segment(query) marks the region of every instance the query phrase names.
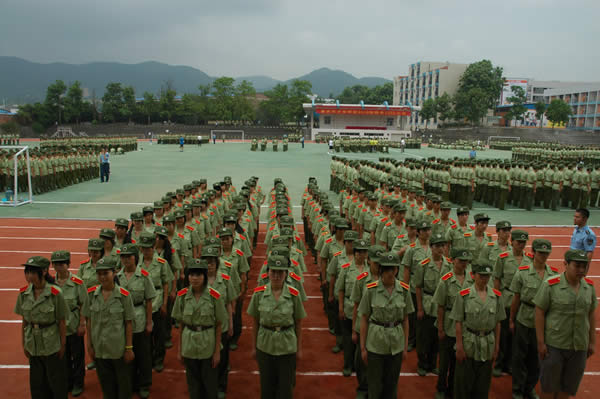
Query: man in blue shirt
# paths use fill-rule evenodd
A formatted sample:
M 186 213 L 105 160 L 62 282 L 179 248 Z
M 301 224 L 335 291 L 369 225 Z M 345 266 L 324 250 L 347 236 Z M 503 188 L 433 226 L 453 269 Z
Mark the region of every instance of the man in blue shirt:
M 475 159 L 476 157 L 476 152 L 474 147 L 473 147 L 469 154 L 470 159 Z
M 183 136 L 180 136 L 179 140 L 180 150 L 182 153 L 184 149 L 184 146 L 185 140 Z
M 109 153 L 107 149 L 103 148 L 100 155 L 100 167 L 101 183 L 110 181 L 109 180 L 110 168 Z
M 572 249 L 585 251 L 590 262 L 591 262 L 597 239 L 595 234 L 590 227 L 586 225 L 590 214 L 588 210 L 584 208 L 580 208 L 575 211 L 574 220 L 575 228 L 571 240 L 570 248 Z

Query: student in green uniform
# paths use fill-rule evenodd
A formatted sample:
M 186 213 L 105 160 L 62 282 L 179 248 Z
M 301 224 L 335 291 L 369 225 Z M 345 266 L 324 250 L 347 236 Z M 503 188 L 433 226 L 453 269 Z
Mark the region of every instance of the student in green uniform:
M 289 259 L 281 256 L 270 256 L 267 261 L 269 283 L 255 289 L 247 311 L 253 319 L 253 357 L 257 359 L 260 375 L 261 399 L 292 399 L 295 383 L 296 361 L 302 357 L 302 319 L 306 317 L 306 313 L 300 299 L 298 290 L 285 283 L 289 267 Z
M 77 275 L 85 282 L 86 289 L 99 284 L 96 273 L 96 267 L 97 263 L 104 255 L 104 243 L 102 239 L 96 238 L 88 240 L 88 252 L 89 258 L 81 262 Z
M 456 323 L 456 364 L 453 399 L 487 399 L 491 383 L 492 371 L 492 365 L 498 354 L 500 333 L 500 321 L 506 318 L 505 310 L 501 300 L 501 292 L 490 287 L 488 283 L 493 270 L 488 264 L 482 263 L 473 263 L 474 283 L 471 287 L 461 290 L 457 297 L 450 316 Z
M 139 254 L 137 247 L 133 244 L 125 244 L 120 251 L 120 258 L 123 268 L 117 275 L 120 286 L 129 291 L 132 299 L 134 309 L 133 332 L 132 342 L 135 359 L 132 365 L 132 383 L 133 391 L 138 392 L 141 398 L 147 398 L 150 394 L 150 387 L 152 383 L 152 350 L 151 346 L 152 320 L 152 300 L 157 295 L 148 271 L 138 266 Z
M 397 388 L 402 362 L 407 357 L 408 335 L 408 315 L 414 311 L 409 285 L 397 279 L 400 259 L 396 253 L 388 252 L 381 256 L 380 261 L 379 280 L 367 285 L 358 309 L 361 318 L 360 337 L 361 357 L 367 366 L 368 386 L 368 398 L 392 399 L 397 397 Z
M 208 286 L 207 265 L 206 260 L 200 259 L 194 259 L 186 269 L 187 278 L 190 286 L 179 291 L 173 308 L 172 317 L 180 323 L 181 329 L 179 344 L 178 358 L 186 367 L 186 377 L 190 399 L 206 398 L 211 399 L 216 399 L 218 394 L 218 367 L 220 360 L 221 337 L 222 327 L 227 320 L 227 312 L 220 292 L 213 288 Z
M 130 293 L 115 282 L 115 270 L 117 263 L 115 258 L 108 256 L 99 260 L 96 266 L 96 272 L 99 285 L 88 289 L 88 299 L 84 306 L 84 314 L 87 320 L 87 351 L 90 357 L 95 360 L 99 382 L 105 399 L 113 398 L 128 399 L 132 397 L 131 374 L 131 363 L 134 359 L 133 344 L 133 321 L 135 317 Z
M 85 351 L 84 336 L 86 327 L 83 312 L 83 306 L 86 300 L 86 291 L 84 283 L 80 278 L 74 275 L 68 270 L 70 265 L 70 255 L 69 251 L 60 250 L 52 253 L 51 258 L 52 265 L 56 273 L 56 283 L 61 289 L 67 306 L 66 325 L 66 342 L 65 355 L 68 377 L 68 388 L 74 397 L 80 396 L 83 391 L 85 371 Z
M 512 385 L 513 399 L 538 398 L 535 389 L 539 376 L 539 360 L 538 356 L 535 326 L 535 306 L 532 301 L 543 282 L 552 277 L 558 272 L 557 268 L 549 266 L 545 263 L 553 249 L 549 240 L 542 239 L 535 239 L 532 244 L 534 256 L 532 265 L 520 266 L 511 283 L 510 289 L 514 294 L 510 310 L 510 329 L 513 335 L 512 366 Z
M 13 311 L 22 317 L 22 343 L 25 356 L 29 359 L 29 372 L 30 390 L 32 399 L 45 398 L 66 399 L 68 395 L 68 376 L 64 358 L 66 346 L 66 328 L 67 306 L 61 289 L 54 285 L 54 279 L 48 274 L 49 260 L 40 256 L 33 256 L 24 263 L 27 285 L 21 288 Z
M 595 310 L 597 306 L 597 297 L 592 280 L 585 277 L 589 261 L 585 252 L 578 250 L 570 250 L 565 253 L 565 272 L 542 283 L 533 300 L 535 307 L 535 322 L 538 352 L 541 362 L 541 380 L 542 399 L 558 399 L 576 395 L 586 366 L 586 359 L 595 353 L 596 331 Z
M 461 290 L 472 285 L 473 281 L 471 275 L 467 270 L 467 264 L 472 259 L 470 254 L 466 248 L 453 248 L 450 253 L 450 258 L 452 262 L 452 270 L 442 276 L 436 289 L 433 298 L 433 302 L 437 307 L 437 325 L 439 344 L 439 369 L 436 394 L 434 399 L 443 399 L 447 396 L 452 396 L 454 389 L 454 380 L 456 361 L 455 344 L 456 346 L 456 334 L 455 323 L 450 317 L 456 298 Z

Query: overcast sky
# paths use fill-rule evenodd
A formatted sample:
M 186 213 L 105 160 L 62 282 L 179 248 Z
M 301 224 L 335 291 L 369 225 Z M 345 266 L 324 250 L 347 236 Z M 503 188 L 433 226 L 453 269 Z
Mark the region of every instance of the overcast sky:
M 600 81 L 600 0 L 411 0 L 166 0 L 2 0 L 0 4 L 0 55 L 16 56 L 39 62 L 86 63 L 96 61 L 112 61 L 135 63 L 151 60 L 198 68 L 212 76 L 227 76 L 267 75 L 281 80 L 299 76 L 321 67 L 344 70 L 358 77 L 375 76 L 390 78 L 407 73 L 409 64 L 419 61 L 444 61 L 468 63 L 486 58 L 503 67 L 506 77 L 528 77 L 540 80 Z

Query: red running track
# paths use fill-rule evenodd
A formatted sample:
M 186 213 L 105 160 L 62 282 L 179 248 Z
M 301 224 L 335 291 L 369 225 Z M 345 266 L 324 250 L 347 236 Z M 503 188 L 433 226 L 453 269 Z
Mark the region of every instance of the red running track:
M 0 379 L 11 382 L 0 387 L 0 394 L 4 397 L 25 398 L 29 396 L 27 360 L 22 353 L 19 318 L 12 312 L 18 291 L 25 283 L 21 264 L 32 254 L 47 256 L 54 250 L 65 249 L 72 252 L 72 267 L 77 268 L 80 262 L 87 258 L 87 238 L 96 237 L 101 227 L 113 227 L 111 222 L 95 221 L 32 219 L 0 219 L 0 271 L 2 278 L 0 290 L 0 330 L 3 338 L 0 342 Z M 299 362 L 295 397 L 299 399 L 312 399 L 325 393 L 329 399 L 345 399 L 355 397 L 356 377 L 342 377 L 342 354 L 332 354 L 331 349 L 335 342 L 334 338 L 328 331 L 326 318 L 323 311 L 315 265 L 310 255 L 304 258 L 309 270 L 305 279 L 305 288 L 309 298 L 305 305 L 308 316 L 304 323 L 304 358 Z M 250 356 L 250 331 L 245 330 L 242 335 L 239 349 L 231 353 L 231 369 L 227 399 L 259 397 L 259 383 L 256 362 Z M 151 394 L 153 398 L 187 397 L 187 389 L 183 367 L 176 359 L 176 346 L 167 352 L 164 372 L 154 373 Z M 412 351 L 403 365 L 398 398 L 432 398 L 435 392 L 436 376 L 417 377 L 416 372 L 416 353 Z M 562 258 L 569 245 L 572 228 L 536 228 L 526 229 L 532 238 L 545 237 L 552 241 L 554 248 L 549 263 L 562 269 Z M 579 391 L 579 398 L 597 398 L 600 391 L 600 357 L 596 355 L 588 361 L 585 377 Z M 490 398 L 511 398 L 511 381 L 508 375 L 493 380 Z M 255 250 L 250 275 L 250 292 L 256 285 L 256 276 L 265 258 L 266 247 L 260 243 Z M 102 396 L 95 371 L 87 371 L 85 391 L 81 398 L 97 398 Z M 589 275 L 600 285 L 600 253 L 596 252 L 597 258 L 592 264 Z M 244 326 L 250 326 L 250 321 L 244 312 Z M 259 243 L 265 238 L 262 231 L 259 236 Z M 178 330 L 174 329 L 174 340 L 175 344 Z M 249 301 L 246 297 L 245 308 Z

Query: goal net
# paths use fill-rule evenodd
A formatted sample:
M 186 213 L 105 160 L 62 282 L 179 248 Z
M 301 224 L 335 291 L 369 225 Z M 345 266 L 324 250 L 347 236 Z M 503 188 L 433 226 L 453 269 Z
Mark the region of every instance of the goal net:
M 212 142 L 213 134 L 215 135 L 217 140 L 231 140 L 231 139 L 244 141 L 245 136 L 244 131 L 245 130 L 211 130 L 210 135 L 210 139 Z
M 4 155 L 0 164 L 1 171 L 0 176 L 0 189 L 3 194 L 0 202 L 0 206 L 18 206 L 33 202 L 32 195 L 32 186 L 31 165 L 28 146 L 0 146 L 0 150 Z

